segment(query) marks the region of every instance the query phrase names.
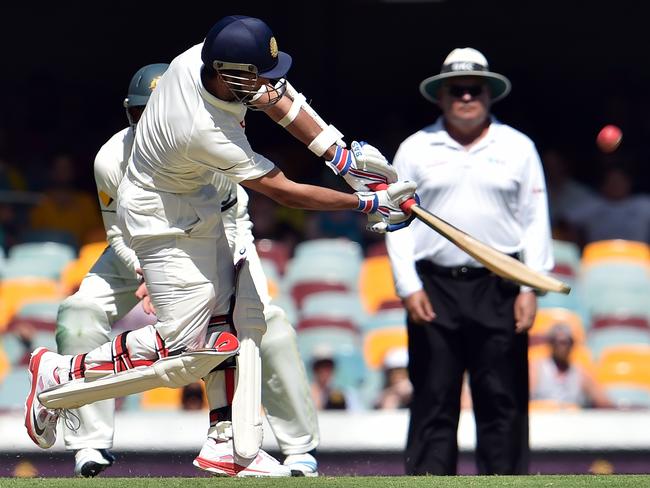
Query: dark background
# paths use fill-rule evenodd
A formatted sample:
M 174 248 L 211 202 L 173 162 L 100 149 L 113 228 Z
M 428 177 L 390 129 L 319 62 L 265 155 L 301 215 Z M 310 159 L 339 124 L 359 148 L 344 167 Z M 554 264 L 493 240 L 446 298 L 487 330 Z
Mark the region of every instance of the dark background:
M 95 152 L 113 133 L 127 125 L 122 104 L 131 75 L 144 64 L 167 61 L 202 39 L 213 23 L 226 14 L 244 14 L 260 17 L 270 25 L 281 49 L 293 55 L 294 64 L 288 78 L 297 89 L 303 92 L 326 121 L 334 123 L 346 136 L 346 140 L 361 139 L 375 144 L 390 158 L 404 138 L 435 119 L 438 109 L 420 96 L 417 86 L 423 78 L 438 73 L 444 57 L 455 47 L 473 46 L 486 54 L 492 69 L 509 77 L 514 85 L 511 95 L 494 106 L 493 112 L 503 121 L 525 132 L 537 143 L 539 151 L 558 146 L 571 157 L 578 179 L 594 185 L 604 161 L 623 162 L 635 172 L 636 190 L 648 191 L 649 88 L 648 21 L 643 2 L 514 2 L 448 0 L 437 2 L 322 1 L 268 2 L 158 2 L 87 2 L 81 7 L 54 1 L 41 6 L 27 2 L 4 2 L 0 32 L 2 71 L 0 78 L 0 155 L 32 174 L 35 188 L 54 151 L 69 151 L 78 157 L 81 186 L 94 191 L 91 167 Z M 317 180 L 323 166 L 309 163 L 314 157 L 263 115 L 249 114 L 246 127 L 254 149 L 273 158 L 291 176 L 303 180 Z M 593 143 L 598 129 L 606 123 L 618 124 L 624 132 L 623 146 L 612 156 L 602 157 Z

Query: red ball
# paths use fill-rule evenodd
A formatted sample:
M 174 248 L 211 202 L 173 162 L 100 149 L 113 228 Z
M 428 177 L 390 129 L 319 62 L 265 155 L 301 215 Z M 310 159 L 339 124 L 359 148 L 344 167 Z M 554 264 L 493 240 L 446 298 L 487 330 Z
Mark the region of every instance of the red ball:
M 620 144 L 622 140 L 622 131 L 616 126 L 611 124 L 603 127 L 598 134 L 596 140 L 597 147 L 603 152 L 608 153 L 614 152 Z

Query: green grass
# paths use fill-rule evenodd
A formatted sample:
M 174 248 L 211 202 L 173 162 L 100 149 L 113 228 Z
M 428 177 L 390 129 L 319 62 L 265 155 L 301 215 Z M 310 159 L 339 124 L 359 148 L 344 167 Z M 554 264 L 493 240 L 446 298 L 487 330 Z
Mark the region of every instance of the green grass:
M 272 479 L 192 478 L 104 478 L 86 479 L 64 478 L 40 478 L 28 479 L 0 478 L 0 488 L 80 488 L 84 487 L 103 488 L 215 488 L 251 487 L 256 488 L 330 487 L 353 488 L 494 488 L 498 487 L 529 488 L 591 488 L 608 487 L 641 488 L 650 487 L 650 475 L 608 475 L 604 476 L 586 475 L 573 476 L 561 475 L 533 475 L 531 476 L 494 476 L 490 477 L 468 476 L 446 477 L 336 477 Z

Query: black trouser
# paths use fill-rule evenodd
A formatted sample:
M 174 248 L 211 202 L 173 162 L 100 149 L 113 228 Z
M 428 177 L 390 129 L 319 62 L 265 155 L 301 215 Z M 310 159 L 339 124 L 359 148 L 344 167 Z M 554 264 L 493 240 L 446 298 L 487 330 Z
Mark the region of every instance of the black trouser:
M 527 334 L 515 334 L 513 305 L 520 288 L 484 270 L 440 268 L 427 261 L 419 261 L 416 266 L 437 317 L 432 323 L 424 326 L 408 321 L 409 351 L 409 374 L 414 387 L 406 452 L 406 474 L 456 474 L 458 453 L 457 432 L 460 409 L 460 398 L 464 372 L 468 370 L 476 423 L 477 443 L 476 459 L 479 474 L 528 474 L 528 389 Z

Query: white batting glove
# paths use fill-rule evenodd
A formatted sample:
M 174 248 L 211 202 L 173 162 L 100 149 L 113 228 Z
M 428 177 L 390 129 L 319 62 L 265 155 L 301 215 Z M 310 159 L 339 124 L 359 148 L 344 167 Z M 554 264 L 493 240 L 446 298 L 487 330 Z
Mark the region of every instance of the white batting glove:
M 377 148 L 368 144 L 362 142 L 352 141 L 350 150 L 343 147 L 337 147 L 334 157 L 331 161 L 326 161 L 326 164 L 332 169 L 335 174 L 342 176 L 349 185 L 356 191 L 370 191 L 369 185 L 381 183 L 386 184 L 396 183 L 397 179 L 397 172 Z
M 366 227 L 368 230 L 379 233 L 389 232 L 400 229 L 406 226 L 413 220 L 410 214 L 403 211 L 399 206 L 404 202 L 412 198 L 417 199 L 415 192 L 417 187 L 415 182 L 404 181 L 390 184 L 387 189 L 374 192 L 355 192 L 359 199 L 359 206 L 357 210 L 362 212 L 368 214 L 368 223 Z

